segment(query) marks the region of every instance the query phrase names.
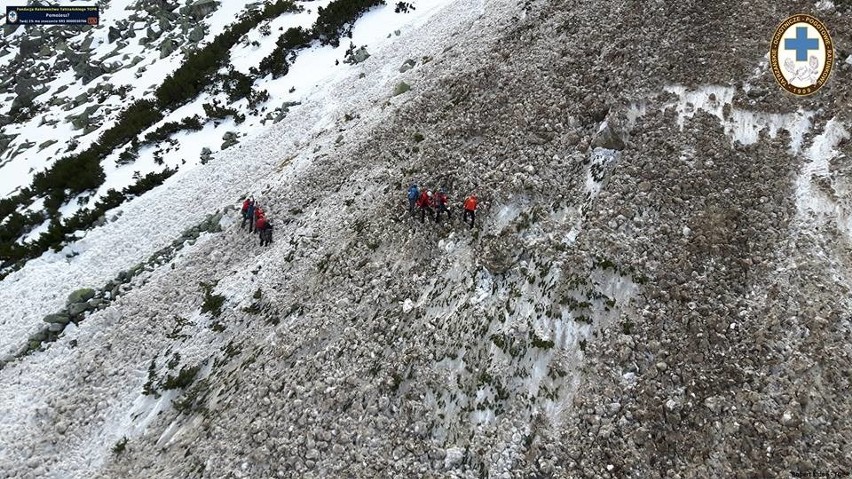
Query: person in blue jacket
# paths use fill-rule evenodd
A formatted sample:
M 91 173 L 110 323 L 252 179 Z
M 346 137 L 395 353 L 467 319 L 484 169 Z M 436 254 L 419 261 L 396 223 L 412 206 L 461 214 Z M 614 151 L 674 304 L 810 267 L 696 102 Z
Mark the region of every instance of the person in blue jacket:
M 415 208 L 415 204 L 420 194 L 417 184 L 413 184 L 409 187 L 407 195 L 409 204 L 409 214 L 414 216 Z

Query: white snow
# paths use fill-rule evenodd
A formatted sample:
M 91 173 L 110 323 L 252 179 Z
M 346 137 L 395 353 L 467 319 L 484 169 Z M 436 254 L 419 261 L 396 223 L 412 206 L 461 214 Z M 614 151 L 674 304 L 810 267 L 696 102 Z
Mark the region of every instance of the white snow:
M 732 142 L 739 142 L 745 145 L 756 143 L 760 131 L 766 130 L 773 139 L 782 130 L 789 131 L 791 138 L 791 149 L 794 153 L 800 151 L 804 135 L 811 127 L 814 113 L 800 109 L 794 114 L 781 114 L 760 112 L 745 110 L 732 105 L 735 90 L 731 87 L 710 85 L 692 89 L 679 85 L 668 85 L 665 90 L 678 96 L 677 101 L 664 105 L 663 109 L 674 107 L 678 114 L 678 123 L 682 130 L 686 121 L 700 111 L 716 116 L 724 128 L 725 133 L 730 137 Z M 729 112 L 724 112 L 727 105 Z
M 852 218 L 849 213 L 844 211 L 840 204 L 814 188 L 813 181 L 822 177 L 829 177 L 829 162 L 841 153 L 836 149 L 841 141 L 849 138 L 850 134 L 836 118 L 828 121 L 821 133 L 815 137 L 812 144 L 807 150 L 805 156 L 809 160 L 803 167 L 796 181 L 796 204 L 799 215 L 804 217 L 829 215 L 838 222 L 838 226 L 847 234 L 847 239 L 852 240 Z

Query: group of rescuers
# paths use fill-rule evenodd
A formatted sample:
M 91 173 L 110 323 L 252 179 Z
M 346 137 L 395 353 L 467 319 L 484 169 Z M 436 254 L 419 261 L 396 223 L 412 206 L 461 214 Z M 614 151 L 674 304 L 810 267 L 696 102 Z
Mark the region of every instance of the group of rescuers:
M 446 213 L 447 219 L 451 219 L 451 214 L 448 197 L 445 189 L 441 188 L 435 193 L 426 188 L 420 189 L 417 184 L 411 184 L 408 189 L 407 194 L 410 215 L 415 217 L 419 211 L 421 224 L 425 222 L 425 218 L 428 212 L 430 218 L 434 218 L 436 223 L 439 223 L 442 213 Z M 273 226 L 271 220 L 262 208 L 252 196 L 244 200 L 241 210 L 242 217 L 241 230 L 248 226 L 249 232 L 258 234 L 260 238 L 260 246 L 268 246 L 272 241 L 272 234 Z M 476 194 L 471 194 L 462 202 L 463 212 L 462 221 L 467 225 L 469 220 L 470 229 L 474 227 L 475 213 L 478 206 L 478 198 Z
M 407 195 L 409 207 L 409 215 L 415 216 L 419 210 L 421 223 L 425 222 L 425 217 L 427 213 L 435 219 L 436 223 L 440 222 L 441 214 L 446 212 L 448 221 L 451 217 L 451 212 L 449 206 L 449 200 L 445 189 L 441 188 L 435 193 L 426 188 L 419 188 L 417 184 L 411 184 L 408 189 Z M 478 199 L 476 194 L 471 194 L 463 202 L 463 211 L 462 221 L 467 224 L 468 218 L 470 221 L 470 228 L 474 228 L 475 214 L 478 204 Z
M 272 241 L 272 232 L 273 226 L 270 218 L 268 218 L 262 207 L 255 201 L 253 197 L 249 197 L 244 200 L 241 211 L 243 220 L 242 219 L 241 229 L 244 229 L 248 223 L 249 233 L 257 233 L 260 238 L 260 246 L 268 246 Z

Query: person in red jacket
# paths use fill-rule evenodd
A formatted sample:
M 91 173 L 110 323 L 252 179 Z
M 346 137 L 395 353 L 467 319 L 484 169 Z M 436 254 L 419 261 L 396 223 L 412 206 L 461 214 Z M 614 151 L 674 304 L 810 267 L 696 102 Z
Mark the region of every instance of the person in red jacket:
M 255 231 L 259 233 L 260 239 L 260 245 L 264 247 L 265 237 L 265 231 L 268 225 L 268 219 L 262 214 L 257 220 L 255 224 Z
M 478 205 L 478 199 L 476 194 L 472 194 L 465 200 L 463 205 L 464 209 L 463 220 L 465 223 L 469 215 L 470 218 L 470 228 L 473 228 L 475 219 L 475 212 Z
M 441 213 L 446 212 L 448 221 L 452 217 L 449 209 L 447 205 L 448 201 L 447 195 L 444 189 L 442 187 L 435 195 L 435 203 L 436 211 L 435 215 L 436 223 L 440 222 Z
M 425 223 L 425 215 L 428 210 L 430 217 L 434 216 L 433 205 L 433 197 L 432 192 L 427 189 L 423 189 L 415 205 L 420 209 L 421 217 L 421 223 Z
M 263 209 L 258 206 L 256 206 L 254 210 L 254 215 L 252 223 L 250 225 L 249 232 L 258 232 L 258 228 L 256 227 L 257 221 L 260 218 L 264 216 L 264 212 Z
M 254 198 L 246 198 L 243 203 L 241 211 L 243 220 L 241 224 L 241 229 L 245 229 L 246 222 L 250 221 L 250 217 L 253 215 L 254 203 Z

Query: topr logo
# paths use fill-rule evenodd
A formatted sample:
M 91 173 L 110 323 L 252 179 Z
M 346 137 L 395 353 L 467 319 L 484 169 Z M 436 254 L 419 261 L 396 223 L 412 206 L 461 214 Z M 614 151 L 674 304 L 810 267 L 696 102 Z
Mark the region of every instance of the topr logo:
M 18 19 L 18 15 L 16 10 L 10 10 L 7 14 L 7 23 L 12 24 L 16 23 Z
M 778 26 L 772 39 L 770 53 L 770 64 L 775 78 L 781 87 L 793 94 L 803 96 L 813 94 L 827 82 L 835 60 L 832 40 L 826 27 L 819 19 L 807 14 L 796 14 L 786 19 Z

